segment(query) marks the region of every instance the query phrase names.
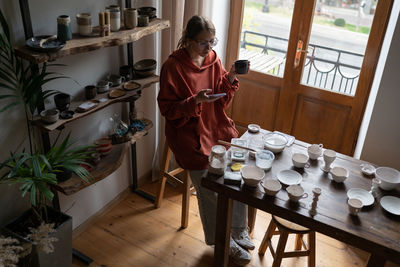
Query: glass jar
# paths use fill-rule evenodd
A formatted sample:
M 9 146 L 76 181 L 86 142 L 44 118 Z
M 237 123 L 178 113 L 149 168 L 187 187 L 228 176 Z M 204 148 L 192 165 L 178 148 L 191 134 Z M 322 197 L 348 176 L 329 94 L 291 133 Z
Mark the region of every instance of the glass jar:
M 209 167 L 208 169 L 210 173 L 218 174 L 219 175 L 223 175 L 227 166 L 226 152 L 226 148 L 224 146 L 220 145 L 216 145 L 212 147 L 209 157 Z
M 129 129 L 128 125 L 119 118 L 118 114 L 114 114 L 113 117 L 110 118 L 110 121 L 113 125 L 113 129 L 114 133 L 120 137 L 121 137 L 127 134 L 129 130 Z

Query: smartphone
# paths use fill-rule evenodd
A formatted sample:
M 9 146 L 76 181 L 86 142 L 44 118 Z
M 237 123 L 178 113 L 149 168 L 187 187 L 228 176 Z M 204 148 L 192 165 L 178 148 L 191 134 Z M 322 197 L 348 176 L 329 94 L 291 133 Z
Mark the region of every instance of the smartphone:
M 212 94 L 206 95 L 210 98 L 218 98 L 224 96 L 226 96 L 226 93 L 219 93 L 215 94 Z

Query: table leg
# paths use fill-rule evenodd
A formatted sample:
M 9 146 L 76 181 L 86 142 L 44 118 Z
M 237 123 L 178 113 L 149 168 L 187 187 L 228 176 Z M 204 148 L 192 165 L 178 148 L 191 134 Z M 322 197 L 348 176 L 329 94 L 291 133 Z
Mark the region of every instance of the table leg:
M 248 219 L 249 235 L 252 237 L 254 230 L 256 218 L 257 209 L 253 207 L 249 206 L 248 207 Z
M 222 194 L 218 194 L 217 212 L 216 235 L 215 239 L 214 260 L 214 267 L 226 267 L 228 264 L 228 254 L 229 250 L 230 234 L 232 215 L 232 208 L 233 200 L 227 197 Z
M 386 259 L 383 257 L 379 255 L 375 254 L 371 254 L 366 267 L 370 267 L 385 266 Z

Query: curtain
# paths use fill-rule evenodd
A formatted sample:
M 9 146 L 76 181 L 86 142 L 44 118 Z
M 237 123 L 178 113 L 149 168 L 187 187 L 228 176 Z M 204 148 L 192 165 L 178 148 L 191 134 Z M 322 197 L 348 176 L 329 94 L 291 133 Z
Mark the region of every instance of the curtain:
M 165 62 L 170 54 L 175 50 L 182 35 L 183 30 L 186 25 L 188 20 L 194 15 L 201 15 L 211 19 L 211 12 L 212 0 L 161 0 L 162 8 L 162 18 L 170 20 L 170 28 L 162 31 L 161 48 L 161 61 Z M 159 132 L 157 149 L 153 159 L 152 178 L 153 182 L 159 178 L 162 161 L 162 154 L 165 142 L 165 136 L 164 132 L 165 122 L 163 117 L 159 114 L 158 126 Z

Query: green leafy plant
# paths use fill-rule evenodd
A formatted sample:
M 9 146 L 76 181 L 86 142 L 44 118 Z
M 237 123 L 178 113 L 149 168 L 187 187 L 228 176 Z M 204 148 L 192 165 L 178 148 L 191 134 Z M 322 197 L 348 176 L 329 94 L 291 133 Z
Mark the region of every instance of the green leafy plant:
M 334 20 L 334 25 L 341 27 L 344 27 L 346 24 L 345 19 L 341 18 L 338 18 Z
M 0 113 L 7 111 L 16 106 L 23 106 L 29 139 L 29 153 L 24 151 L 20 153 L 12 153 L 10 157 L 0 164 L 0 171 L 3 175 L 0 178 L 0 183 L 17 184 L 21 184 L 20 189 L 24 198 L 29 192 L 30 202 L 33 210 L 40 222 L 47 221 L 46 200 L 52 201 L 54 195 L 51 190 L 51 186 L 57 184 L 57 180 L 56 175 L 62 168 L 71 171 L 87 182 L 90 177 L 90 173 L 80 165 L 87 164 L 85 160 L 89 158 L 90 151 L 88 146 L 82 146 L 74 147 L 69 135 L 57 146 L 60 133 L 47 153 L 40 152 L 39 145 L 33 145 L 33 131 L 30 124 L 34 114 L 43 100 L 57 92 L 53 90 L 46 90 L 42 91 L 42 86 L 53 80 L 67 77 L 58 74 L 54 72 L 48 72 L 46 62 L 40 67 L 30 64 L 24 67 L 24 62 L 19 58 L 16 55 L 12 45 L 9 28 L 4 16 L 0 9 L 0 24 L 1 28 L 0 35 L 0 101 L 2 102 L 0 106 Z

